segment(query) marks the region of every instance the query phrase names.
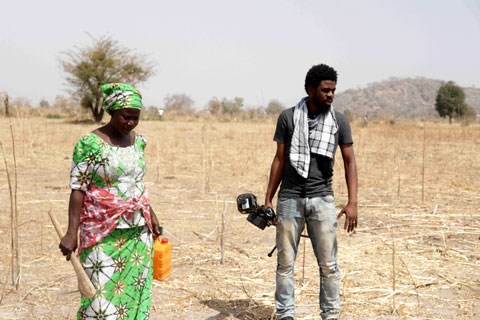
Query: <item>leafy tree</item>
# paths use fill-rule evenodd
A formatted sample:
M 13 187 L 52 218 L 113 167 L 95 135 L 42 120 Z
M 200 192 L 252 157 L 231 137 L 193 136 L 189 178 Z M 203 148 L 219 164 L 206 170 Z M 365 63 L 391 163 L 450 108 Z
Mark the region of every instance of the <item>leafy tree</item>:
M 67 74 L 66 78 L 72 96 L 79 102 L 81 106 L 90 110 L 96 122 L 100 122 L 104 114 L 103 103 L 104 95 L 100 87 L 103 84 L 115 82 L 123 82 L 135 85 L 145 81 L 154 74 L 152 62 L 148 62 L 145 58 L 136 54 L 133 54 L 131 50 L 121 46 L 117 41 L 109 37 L 102 36 L 98 38 L 91 36 L 92 42 L 90 46 L 82 47 L 76 47 L 73 49 L 62 53 L 60 60 L 63 71 Z
M 239 97 L 236 97 L 232 100 L 223 99 L 222 103 L 223 111 L 224 114 L 235 115 L 240 113 L 243 106 L 244 99 Z
M 450 124 L 453 118 L 459 118 L 464 115 L 467 109 L 467 105 L 465 103 L 465 95 L 461 87 L 450 81 L 440 87 L 437 93 L 435 105 L 436 110 L 441 117 L 449 117 L 449 122 Z
M 44 98 L 40 101 L 40 103 L 39 104 L 41 108 L 50 108 L 50 105 L 48 101 Z
M 244 98 L 236 97 L 232 100 L 229 100 L 225 98 L 219 101 L 216 97 L 212 97 L 209 101 L 207 105 L 208 113 L 216 115 L 226 114 L 231 115 L 235 115 L 239 114 L 242 110 Z
M 220 115 L 222 112 L 222 101 L 218 100 L 216 97 L 212 97 L 207 104 L 207 109 L 210 114 L 215 115 Z
M 168 94 L 164 99 L 164 108 L 165 112 L 174 112 L 183 114 L 188 113 L 193 111 L 194 102 L 191 98 L 191 97 L 185 94 Z
M 269 115 L 276 115 L 282 112 L 285 108 L 285 106 L 277 100 L 274 99 L 269 102 L 265 110 L 266 114 Z

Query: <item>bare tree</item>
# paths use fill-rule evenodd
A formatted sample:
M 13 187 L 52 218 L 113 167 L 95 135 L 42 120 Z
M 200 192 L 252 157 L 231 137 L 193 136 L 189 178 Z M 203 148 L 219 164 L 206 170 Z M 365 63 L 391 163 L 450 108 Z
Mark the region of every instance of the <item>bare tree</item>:
M 6 116 L 8 117 L 10 115 L 9 110 L 9 97 L 7 92 L 5 92 L 4 97 L 5 113 Z

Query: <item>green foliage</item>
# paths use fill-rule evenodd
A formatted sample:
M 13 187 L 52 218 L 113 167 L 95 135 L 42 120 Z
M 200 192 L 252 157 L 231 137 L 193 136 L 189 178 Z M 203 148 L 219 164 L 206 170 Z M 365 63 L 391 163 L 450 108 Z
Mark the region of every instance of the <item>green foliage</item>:
M 90 46 L 82 47 L 78 47 L 63 53 L 60 62 L 64 72 L 67 74 L 66 79 L 73 97 L 79 102 L 81 106 L 90 110 L 96 122 L 100 122 L 104 116 L 103 102 L 104 96 L 100 86 L 107 83 L 118 82 L 128 83 L 134 85 L 145 81 L 154 74 L 152 63 L 147 61 L 144 57 L 134 54 L 128 49 L 121 46 L 116 40 L 103 36 L 98 38 L 91 36 L 92 42 Z
M 207 108 L 206 106 L 208 113 L 209 113 L 213 115 L 220 115 L 222 112 L 222 102 L 215 97 L 212 97 L 207 104 Z
M 49 108 L 50 106 L 49 102 L 47 100 L 43 98 L 40 102 L 39 104 L 41 108 Z
M 465 95 L 462 89 L 453 82 L 450 81 L 440 87 L 437 93 L 435 105 L 436 110 L 441 117 L 448 117 L 451 124 L 452 118 L 459 118 L 463 116 L 467 110 L 467 106 L 465 103 Z
M 244 98 L 236 97 L 232 100 L 224 98 L 222 100 L 218 100 L 215 96 L 209 100 L 207 105 L 207 109 L 210 114 L 215 115 L 238 115 L 242 110 Z
M 168 94 L 164 99 L 164 108 L 165 112 L 173 112 L 179 114 L 186 114 L 194 112 L 193 105 L 194 107 L 194 101 L 188 95 L 184 94 Z
M 62 116 L 58 114 L 54 114 L 48 113 L 46 116 L 47 119 L 61 119 L 62 117 Z
M 465 112 L 462 117 L 462 120 L 465 125 L 468 125 L 472 123 L 476 120 L 477 114 L 476 110 L 472 107 L 467 105 L 467 108 Z
M 285 106 L 277 100 L 274 99 L 269 102 L 265 110 L 266 114 L 269 115 L 277 115 L 281 113 L 285 108 Z
M 226 114 L 231 115 L 235 115 L 239 114 L 242 110 L 241 109 L 243 106 L 244 99 L 239 97 L 236 97 L 232 100 L 230 100 L 224 99 L 222 104 L 223 108 L 223 113 Z

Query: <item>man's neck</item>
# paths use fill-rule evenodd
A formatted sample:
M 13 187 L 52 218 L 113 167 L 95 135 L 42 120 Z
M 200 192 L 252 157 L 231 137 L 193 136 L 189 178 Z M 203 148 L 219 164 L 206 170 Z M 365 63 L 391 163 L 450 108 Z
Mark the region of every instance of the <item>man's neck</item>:
M 321 114 L 325 114 L 330 111 L 330 106 L 322 108 L 317 107 L 315 104 L 308 99 L 307 101 L 308 117 L 312 119 L 316 117 Z
M 307 99 L 307 103 L 308 113 L 311 114 L 318 115 L 320 113 L 320 109 L 312 102 L 310 98 Z

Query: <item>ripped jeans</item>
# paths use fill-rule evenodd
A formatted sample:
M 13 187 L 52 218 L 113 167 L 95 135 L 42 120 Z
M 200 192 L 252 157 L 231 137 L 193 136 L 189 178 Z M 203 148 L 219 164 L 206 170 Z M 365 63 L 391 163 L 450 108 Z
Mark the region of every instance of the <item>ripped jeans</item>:
M 306 223 L 308 232 L 319 267 L 320 279 L 319 301 L 322 319 L 337 319 L 340 311 L 339 282 L 339 274 L 336 257 L 337 249 L 336 232 L 337 222 L 334 196 L 329 195 L 324 197 L 306 198 L 279 198 L 277 208 L 278 220 L 276 226 L 276 243 L 278 251 L 276 278 L 276 290 L 275 297 L 277 320 L 289 316 L 293 317 L 295 312 L 294 295 L 294 265 L 301 234 Z

